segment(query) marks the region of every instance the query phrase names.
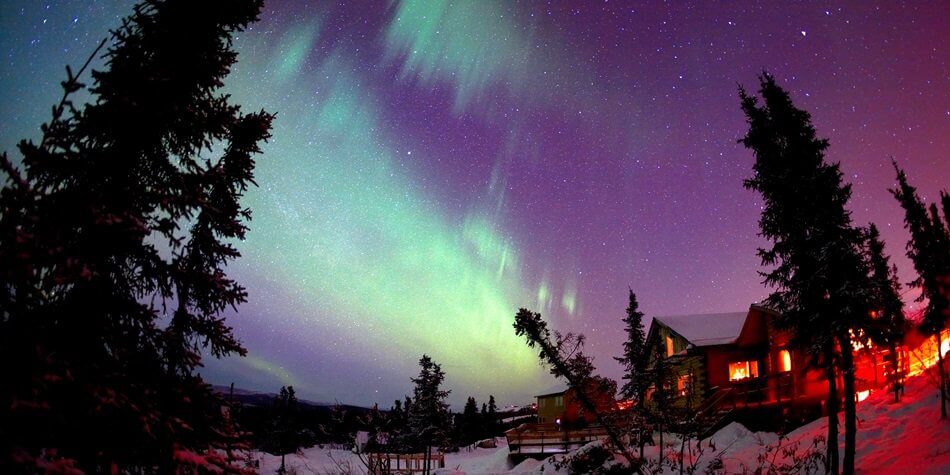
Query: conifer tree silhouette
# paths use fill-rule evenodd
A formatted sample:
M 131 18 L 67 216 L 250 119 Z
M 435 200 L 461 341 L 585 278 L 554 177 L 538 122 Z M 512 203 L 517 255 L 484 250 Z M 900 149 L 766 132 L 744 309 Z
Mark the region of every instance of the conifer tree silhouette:
M 4 154 L 0 160 L 4 183 L 0 198 L 0 365 L 6 382 L 0 390 L 0 450 L 27 471 L 53 463 L 90 472 L 153 470 L 171 472 L 182 466 L 215 472 L 237 469 L 219 449 L 230 447 L 236 432 L 221 408 L 222 402 L 196 372 L 203 350 L 214 356 L 246 353 L 221 316 L 222 311 L 246 301 L 246 290 L 224 273 L 225 265 L 240 255 L 232 243 L 244 237 L 251 212 L 240 205 L 240 197 L 253 182 L 254 158 L 268 134 L 273 116 L 267 112 L 245 113 L 219 90 L 237 58 L 230 37 L 258 18 L 261 0 L 188 2 L 181 0 L 148 0 L 140 3 L 109 39 L 104 70 L 91 72 L 91 102 L 82 107 L 71 102 L 74 93 L 85 87 L 68 67 L 62 102 L 54 107 L 39 143 L 21 141 L 19 165 Z
M 843 474 L 853 474 L 856 427 L 855 382 L 852 340 L 852 329 L 858 334 L 868 326 L 870 287 L 867 265 L 863 252 L 863 231 L 852 225 L 850 213 L 846 208 L 851 192 L 850 184 L 844 183 L 839 164 L 825 162 L 828 141 L 817 137 L 807 112 L 795 107 L 788 93 L 778 85 L 772 76 L 764 73 L 760 78 L 761 106 L 757 98 L 740 89 L 741 104 L 749 126 L 748 133 L 739 141 L 755 153 L 754 176 L 745 181 L 745 187 L 762 193 L 764 206 L 760 221 L 760 235 L 771 241 L 773 247 L 757 251 L 764 265 L 772 267 L 764 276 L 766 284 L 776 289 L 765 302 L 782 314 L 779 324 L 794 331 L 792 343 L 812 354 L 812 363 L 825 369 L 829 387 L 828 471 L 836 474 L 838 469 L 837 438 L 837 407 L 839 399 L 836 381 L 839 369 L 843 382 L 845 425 L 845 451 L 842 464 Z
M 941 418 L 947 418 L 947 379 L 945 369 L 944 356 L 940 350 L 943 344 L 942 335 L 950 318 L 950 213 L 950 196 L 943 190 L 941 196 L 944 218 L 941 219 L 936 203 L 932 203 L 928 209 L 918 195 L 915 188 L 909 184 L 905 172 L 892 162 L 897 174 L 898 187 L 890 190 L 905 211 L 905 226 L 910 232 L 911 237 L 907 244 L 907 255 L 913 263 L 919 277 L 909 284 L 921 290 L 918 301 L 927 301 L 920 327 L 924 333 L 935 336 L 937 340 L 938 371 L 941 397 Z

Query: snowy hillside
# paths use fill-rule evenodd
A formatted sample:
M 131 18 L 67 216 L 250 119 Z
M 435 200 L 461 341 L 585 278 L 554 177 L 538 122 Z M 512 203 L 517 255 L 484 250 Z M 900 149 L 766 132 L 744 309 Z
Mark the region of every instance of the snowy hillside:
M 858 473 L 871 474 L 891 474 L 911 472 L 917 474 L 950 474 L 950 420 L 940 420 L 938 390 L 927 378 L 927 374 L 908 379 L 905 393 L 900 403 L 894 405 L 893 394 L 882 391 L 872 394 L 858 406 L 858 427 L 856 451 L 856 468 Z M 731 424 L 710 437 L 723 463 L 723 473 L 743 473 L 743 468 L 753 470 L 760 465 L 758 461 L 760 455 L 765 454 L 767 446 L 798 447 L 796 453 L 800 458 L 818 438 L 824 439 L 827 432 L 827 418 L 822 418 L 791 432 L 783 439 L 772 433 L 752 433 L 739 424 Z M 767 454 L 779 453 L 771 463 L 778 465 L 791 463 L 792 457 L 784 457 L 780 449 Z M 708 467 L 708 461 L 700 461 L 699 467 Z M 707 449 L 707 456 L 711 461 L 715 456 Z M 840 441 L 843 454 L 843 435 Z

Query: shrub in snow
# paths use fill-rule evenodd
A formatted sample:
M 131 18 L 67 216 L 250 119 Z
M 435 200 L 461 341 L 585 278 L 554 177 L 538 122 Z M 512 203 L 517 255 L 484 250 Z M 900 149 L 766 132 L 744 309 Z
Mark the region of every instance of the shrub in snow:
M 632 473 L 636 471 L 616 460 L 615 455 L 608 445 L 598 441 L 585 445 L 573 453 L 553 462 L 554 467 L 558 470 L 566 469 L 572 474 L 623 474 Z

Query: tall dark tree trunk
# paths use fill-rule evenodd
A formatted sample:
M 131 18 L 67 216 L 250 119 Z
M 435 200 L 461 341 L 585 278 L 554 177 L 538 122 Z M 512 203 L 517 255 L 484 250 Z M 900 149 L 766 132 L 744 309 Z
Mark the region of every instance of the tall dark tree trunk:
M 946 376 L 944 369 L 944 359 L 942 353 L 942 328 L 936 333 L 937 345 L 938 367 L 940 388 L 941 410 L 941 419 L 947 419 L 947 411 L 946 402 L 947 398 L 946 389 L 947 385 Z
M 829 392 L 826 404 L 828 415 L 828 430 L 827 451 L 826 472 L 830 474 L 838 474 L 839 462 L 838 439 L 838 410 L 839 398 L 837 389 L 836 372 L 834 367 L 830 365 L 826 368 L 826 374 L 828 381 Z
M 424 462 L 424 474 L 429 475 L 431 470 L 431 457 L 432 449 L 431 444 L 427 444 L 426 448 L 424 452 L 425 457 Z
M 855 374 L 853 355 L 853 349 L 848 333 L 841 333 L 838 338 L 841 349 L 843 381 L 845 426 L 845 449 L 842 467 L 842 474 L 847 475 L 853 475 L 855 459 L 856 419 Z
M 646 420 L 646 412 L 643 392 L 641 392 L 638 401 L 639 415 L 641 426 L 639 438 L 639 457 L 642 462 L 644 457 L 645 435 L 645 431 L 643 431 L 642 425 Z M 652 430 L 650 434 L 652 440 Z

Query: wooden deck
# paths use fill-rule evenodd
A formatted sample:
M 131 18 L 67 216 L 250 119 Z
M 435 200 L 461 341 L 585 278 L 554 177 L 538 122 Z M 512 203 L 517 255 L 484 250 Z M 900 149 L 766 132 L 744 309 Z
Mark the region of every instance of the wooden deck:
M 607 438 L 607 432 L 603 427 L 595 426 L 582 429 L 568 430 L 559 430 L 555 424 L 540 424 L 526 423 L 505 432 L 508 443 L 509 455 L 524 455 L 564 453 L 582 446 L 592 441 Z

